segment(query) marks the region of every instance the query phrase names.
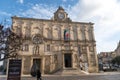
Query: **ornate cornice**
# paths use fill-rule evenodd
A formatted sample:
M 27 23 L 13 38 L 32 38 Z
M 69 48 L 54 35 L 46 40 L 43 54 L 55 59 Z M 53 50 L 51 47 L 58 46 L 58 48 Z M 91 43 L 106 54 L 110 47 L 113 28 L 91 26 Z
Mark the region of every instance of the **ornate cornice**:
M 35 21 L 48 22 L 52 22 L 60 24 L 66 23 L 69 24 L 77 24 L 75 25 L 80 24 L 86 25 L 85 24 L 87 25 L 90 24 L 90 25 L 94 25 L 94 23 L 90 22 L 78 22 L 74 21 L 70 22 L 61 22 L 52 20 L 44 19 L 31 18 L 19 17 L 13 16 L 12 19 L 21 20 L 30 20 Z

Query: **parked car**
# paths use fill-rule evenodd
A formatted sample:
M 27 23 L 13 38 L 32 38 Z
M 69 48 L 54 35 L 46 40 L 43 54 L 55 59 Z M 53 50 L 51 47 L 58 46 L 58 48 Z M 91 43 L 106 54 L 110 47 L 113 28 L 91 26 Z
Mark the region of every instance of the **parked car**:
M 114 66 L 111 66 L 110 70 L 111 69 L 113 71 L 117 71 L 118 68 Z
M 105 65 L 103 65 L 103 71 L 107 71 L 111 68 L 109 66 Z
M 118 68 L 114 66 L 103 66 L 103 71 L 117 71 Z

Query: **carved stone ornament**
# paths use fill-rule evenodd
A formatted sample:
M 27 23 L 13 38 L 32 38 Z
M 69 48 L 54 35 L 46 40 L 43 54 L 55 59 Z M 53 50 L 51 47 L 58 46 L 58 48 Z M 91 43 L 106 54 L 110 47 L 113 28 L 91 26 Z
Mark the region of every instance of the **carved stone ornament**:
M 32 40 L 34 44 L 41 44 L 43 40 L 42 39 L 41 35 L 39 34 L 37 34 L 33 36 Z

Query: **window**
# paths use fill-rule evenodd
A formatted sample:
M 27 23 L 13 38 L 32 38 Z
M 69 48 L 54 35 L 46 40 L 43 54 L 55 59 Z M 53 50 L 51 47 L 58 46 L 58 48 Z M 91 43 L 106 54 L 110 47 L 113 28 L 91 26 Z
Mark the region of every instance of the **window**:
M 30 37 L 31 29 L 30 27 L 26 27 L 25 30 L 25 38 L 29 38 Z
M 50 45 L 47 45 L 47 51 L 50 51 Z
M 44 52 L 50 51 L 50 45 L 48 44 L 46 44 L 44 50 L 46 51 Z
M 24 44 L 22 48 L 23 51 L 29 51 L 29 45 L 28 44 Z

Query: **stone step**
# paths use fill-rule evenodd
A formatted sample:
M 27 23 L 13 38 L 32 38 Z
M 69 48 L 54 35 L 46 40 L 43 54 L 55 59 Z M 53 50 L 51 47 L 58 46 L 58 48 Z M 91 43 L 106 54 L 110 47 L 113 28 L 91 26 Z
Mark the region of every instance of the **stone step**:
M 59 71 L 53 74 L 57 75 L 81 75 L 86 74 L 84 72 L 79 69 L 64 69 Z
M 66 69 L 62 71 L 62 75 L 78 75 L 76 74 L 80 75 L 78 74 L 84 74 L 80 71 L 82 70 L 76 69 L 67 69 L 66 71 Z

